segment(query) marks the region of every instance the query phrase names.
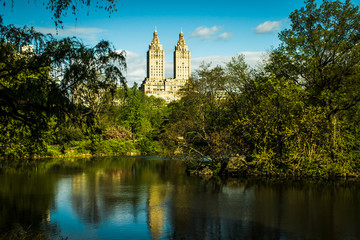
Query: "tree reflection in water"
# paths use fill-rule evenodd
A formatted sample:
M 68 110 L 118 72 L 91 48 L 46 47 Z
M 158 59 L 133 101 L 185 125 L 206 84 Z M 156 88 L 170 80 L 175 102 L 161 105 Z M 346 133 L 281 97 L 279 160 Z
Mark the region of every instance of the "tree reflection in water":
M 46 236 L 48 234 L 58 234 L 58 230 L 55 224 L 50 224 L 51 219 L 50 214 L 51 209 L 56 208 L 54 198 L 56 178 L 48 174 L 38 174 L 33 164 L 25 166 L 28 168 L 23 169 L 9 167 L 10 173 L 0 174 L 0 239 L 7 239 L 11 238 L 18 239 L 34 238 L 35 237 L 40 239 Z
M 20 226 L 26 227 L 30 225 L 39 232 L 52 239 L 67 236 L 71 239 L 117 239 L 122 238 L 145 239 L 323 239 L 340 239 L 349 238 L 360 239 L 360 230 L 357 226 L 360 221 L 359 182 L 317 182 L 244 179 L 204 179 L 186 176 L 183 165 L 178 161 L 153 160 L 144 158 L 130 158 L 108 157 L 95 159 L 82 159 L 74 161 L 62 160 L 45 161 L 37 164 L 35 168 L 8 168 L 0 176 L 0 235 Z

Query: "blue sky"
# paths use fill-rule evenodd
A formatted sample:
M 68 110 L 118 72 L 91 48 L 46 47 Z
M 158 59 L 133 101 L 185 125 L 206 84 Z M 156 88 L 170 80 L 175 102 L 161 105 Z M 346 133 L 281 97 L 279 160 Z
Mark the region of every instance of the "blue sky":
M 239 53 L 244 53 L 247 62 L 254 67 L 257 61 L 268 51 L 279 44 L 277 36 L 280 30 L 290 27 L 290 23 L 287 18 L 292 11 L 305 5 L 303 0 L 272 0 L 232 1 L 228 0 L 216 1 L 207 1 L 203 0 L 197 1 L 184 0 L 178 1 L 160 0 L 156 1 L 132 0 L 118 0 L 117 7 L 118 11 L 111 14 L 110 19 L 108 13 L 103 10 L 96 10 L 94 6 L 83 7 L 76 17 L 70 13 L 62 19 L 64 23 L 64 28 L 58 32 L 59 36 L 77 36 L 86 44 L 93 45 L 100 40 L 109 40 L 119 50 L 126 50 L 128 67 L 127 76 L 130 87 L 134 81 L 140 83 L 146 76 L 146 53 L 151 42 L 153 32 L 156 25 L 160 40 L 166 55 L 166 77 L 172 77 L 172 67 L 174 46 L 176 45 L 179 32 L 182 27 L 186 42 L 192 55 L 192 70 L 196 69 L 202 61 L 211 62 L 215 65 L 224 63 Z M 55 33 L 55 27 L 49 11 L 44 8 L 42 0 L 15 0 L 12 8 L 10 0 L 0 0 L 0 13 L 3 17 L 4 23 L 19 26 L 27 25 L 32 26 L 44 33 Z M 360 0 L 352 0 L 354 4 L 358 5 Z M 2 6 L 5 1 L 6 7 Z

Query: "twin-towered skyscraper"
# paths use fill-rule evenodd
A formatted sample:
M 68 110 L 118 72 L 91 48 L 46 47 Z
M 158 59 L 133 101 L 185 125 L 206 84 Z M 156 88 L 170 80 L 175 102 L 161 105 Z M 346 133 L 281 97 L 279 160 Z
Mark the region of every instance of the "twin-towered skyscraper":
M 143 82 L 141 88 L 145 93 L 145 94 L 163 98 L 168 102 L 180 99 L 178 92 L 185 84 L 191 75 L 191 54 L 187 47 L 185 43 L 183 32 L 181 31 L 179 35 L 179 39 L 174 52 L 174 78 L 165 79 L 165 51 L 163 50 L 159 40 L 158 34 L 156 28 L 153 34 L 152 42 L 149 46 L 149 50 L 147 53 L 147 76 Z

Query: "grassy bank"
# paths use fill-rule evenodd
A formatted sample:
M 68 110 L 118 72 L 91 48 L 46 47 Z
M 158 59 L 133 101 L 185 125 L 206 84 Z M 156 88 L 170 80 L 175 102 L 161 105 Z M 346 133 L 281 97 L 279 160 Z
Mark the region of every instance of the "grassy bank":
M 18 156 L 9 154 L 5 156 L 0 156 L 0 158 L 29 158 L 36 157 L 34 158 L 49 157 L 71 157 L 82 156 L 80 157 L 89 156 L 118 155 L 147 155 L 158 154 L 164 151 L 158 142 L 146 140 L 134 141 L 111 139 L 105 140 L 101 139 L 97 141 L 86 140 L 80 141 L 70 141 L 62 145 L 51 145 L 45 146 L 44 150 L 40 152 L 34 154 L 22 155 Z
M 46 155 L 55 157 L 58 156 L 65 156 L 88 155 L 142 155 L 155 154 L 159 153 L 163 150 L 157 142 L 143 141 L 136 141 L 138 142 L 131 141 L 111 139 L 106 140 L 94 141 L 86 140 L 88 141 L 72 141 L 66 144 L 62 145 L 54 145 L 48 146 L 47 150 Z

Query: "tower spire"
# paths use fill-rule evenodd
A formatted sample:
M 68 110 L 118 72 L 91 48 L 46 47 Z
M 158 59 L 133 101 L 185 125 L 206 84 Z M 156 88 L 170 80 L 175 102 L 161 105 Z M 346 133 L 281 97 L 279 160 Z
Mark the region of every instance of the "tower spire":
M 155 25 L 155 30 L 153 34 L 153 37 L 152 42 L 150 46 L 150 48 L 158 49 L 162 49 L 162 47 L 159 40 L 157 30 Z
M 162 46 L 160 43 L 156 26 L 155 27 L 151 44 L 149 46 L 149 50 L 147 53 L 147 77 L 150 79 L 165 79 L 165 70 L 164 66 L 165 58 L 164 60 L 165 52 L 162 48 Z
M 184 39 L 184 35 L 182 30 L 182 26 L 181 29 L 181 31 L 179 35 L 179 38 L 176 48 L 178 50 L 185 48 L 186 48 L 185 40 Z

